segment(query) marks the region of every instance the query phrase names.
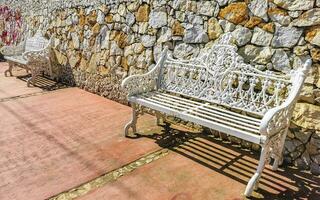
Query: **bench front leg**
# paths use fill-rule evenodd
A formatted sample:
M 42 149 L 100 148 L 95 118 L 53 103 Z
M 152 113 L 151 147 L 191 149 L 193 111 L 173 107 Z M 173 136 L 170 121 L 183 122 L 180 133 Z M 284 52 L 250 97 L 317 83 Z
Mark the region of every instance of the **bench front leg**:
M 137 133 L 137 129 L 136 126 L 138 118 L 139 112 L 137 107 L 136 104 L 132 104 L 132 117 L 131 121 L 127 124 L 126 125 L 124 129 L 125 137 L 129 137 L 130 136 L 129 133 L 130 127 L 132 130 L 134 135 L 135 134 Z
M 270 142 L 267 142 L 262 148 L 258 166 L 256 171 L 254 175 L 252 176 L 247 185 L 244 193 L 246 197 L 250 197 L 252 194 L 253 190 L 257 189 L 259 184 L 259 180 L 261 176 L 266 164 L 269 162 L 270 158 Z
M 36 77 L 40 74 L 36 73 L 38 72 L 36 71 L 31 68 L 31 76 L 28 80 L 27 82 L 27 86 L 30 87 L 31 84 L 35 86 L 36 82 Z
M 9 64 L 9 68 L 4 72 L 4 74 L 7 78 L 8 74 L 8 72 L 10 76 L 13 76 L 12 72 L 13 66 L 14 68 L 14 63 L 9 61 L 8 64 Z

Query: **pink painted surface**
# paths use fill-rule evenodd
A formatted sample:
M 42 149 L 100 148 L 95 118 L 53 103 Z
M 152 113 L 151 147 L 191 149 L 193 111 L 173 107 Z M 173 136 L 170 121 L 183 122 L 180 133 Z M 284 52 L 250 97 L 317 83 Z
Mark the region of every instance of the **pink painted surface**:
M 6 200 L 45 199 L 86 182 L 104 173 L 120 167 L 133 161 L 145 154 L 160 148 L 152 139 L 126 139 L 123 135 L 124 124 L 130 119 L 131 108 L 75 88 L 70 88 L 43 95 L 8 101 L 0 103 L 0 178 L 0 200 Z M 147 115 L 140 120 L 142 128 L 154 126 L 154 119 Z

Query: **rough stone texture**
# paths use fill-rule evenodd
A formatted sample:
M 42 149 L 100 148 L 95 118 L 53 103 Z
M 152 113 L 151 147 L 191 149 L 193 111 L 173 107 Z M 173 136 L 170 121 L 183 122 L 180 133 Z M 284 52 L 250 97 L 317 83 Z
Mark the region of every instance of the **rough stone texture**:
M 271 60 L 271 59 L 274 52 L 270 47 L 259 47 L 252 45 L 246 45 L 246 46 L 239 49 L 239 54 L 244 58 L 246 62 L 250 63 L 252 62 L 258 64 L 264 64 L 264 65 L 272 61 Z
M 290 24 L 291 20 L 290 16 L 289 15 L 285 10 L 277 8 L 278 7 L 273 7 L 275 8 L 270 8 L 268 11 L 268 15 L 272 21 L 280 23 L 281 25 L 285 25 L 285 26 Z
M 268 7 L 268 0 L 251 0 L 249 6 L 248 6 L 251 11 L 254 15 L 259 17 L 265 20 L 266 21 L 268 21 L 268 13 L 267 15 Z
M 312 44 L 314 44 L 320 47 L 320 26 L 314 26 L 316 27 L 311 27 L 311 28 L 307 30 L 305 39 Z
M 289 71 L 290 69 L 290 67 L 289 58 L 287 54 L 284 50 L 278 49 L 277 49 L 274 54 L 272 58 L 272 63 L 275 70 L 281 71 L 285 73 Z
M 208 25 L 208 35 L 210 40 L 213 40 L 218 38 L 223 32 L 223 31 L 217 19 L 215 18 L 211 18 L 210 20 L 209 18 Z
M 238 46 L 243 46 L 247 44 L 251 40 L 252 34 L 250 30 L 250 29 L 240 26 L 236 28 L 232 33 L 232 35 L 235 39 Z
M 198 48 L 193 45 L 189 44 L 182 43 L 178 45 L 177 45 L 174 50 L 173 55 L 177 58 L 184 59 L 188 59 L 188 58 L 197 56 L 199 53 L 199 48 Z
M 186 43 L 205 43 L 209 41 L 209 37 L 208 36 L 201 25 L 191 25 L 187 27 L 185 33 L 183 40 Z
M 254 30 L 253 35 L 251 41 L 251 43 L 261 46 L 269 46 L 273 37 L 273 34 L 270 33 L 263 30 L 263 29 L 256 27 Z
M 152 28 L 159 28 L 166 25 L 167 23 L 167 13 L 162 11 L 151 11 L 150 15 L 149 24 Z
M 320 23 L 320 8 L 316 8 L 308 11 L 299 16 L 299 18 L 293 21 L 292 24 L 294 26 L 298 26 L 302 27 L 309 26 L 319 25 Z
M 185 29 L 184 28 L 179 21 L 175 21 L 173 24 L 172 29 L 172 34 L 175 36 L 183 36 L 184 34 Z
M 286 9 L 291 10 L 308 10 L 312 8 L 314 8 L 313 7 L 315 0 L 302 0 L 304 1 L 298 0 L 273 0 L 274 3 L 279 6 Z
M 13 8 L 17 8 L 21 10 L 23 22 L 21 30 L 26 30 L 22 36 L 32 35 L 39 29 L 48 37 L 54 34 L 53 49 L 53 66 L 57 75 L 67 84 L 74 85 L 89 91 L 122 103 L 126 103 L 126 94 L 121 90 L 120 83 L 127 75 L 144 73 L 153 67 L 164 47 L 168 47 L 173 52 L 174 56 L 188 59 L 195 56 L 209 48 L 223 33 L 230 32 L 233 37 L 232 41 L 238 46 L 238 52 L 243 55 L 246 62 L 251 63 L 258 69 L 263 70 L 267 69 L 286 72 L 291 69 L 301 68 L 301 63 L 311 57 L 314 63 L 312 72 L 308 77 L 300 100 L 302 104 L 312 104 L 316 107 L 320 107 L 320 69 L 319 64 L 320 28 L 319 0 L 270 0 L 266 6 L 266 0 L 255 0 L 237 1 L 233 0 L 199 1 L 176 0 L 172 1 L 155 0 L 149 1 L 101 1 L 95 0 L 89 1 L 83 0 L 59 1 L 45 0 L 40 1 L 26 0 L 8 0 L 4 2 Z M 314 165 L 316 154 L 310 154 L 310 163 L 306 161 L 308 157 L 305 152 L 306 146 L 311 142 L 303 143 L 286 157 L 287 161 L 300 166 L 305 164 L 316 172 Z M 296 139 L 295 134 L 310 132 L 297 125 L 291 129 L 291 137 L 286 140 Z M 245 146 L 253 146 L 247 143 L 241 142 Z M 303 105 L 298 108 L 303 110 Z
M 238 24 L 248 19 L 249 18 L 248 13 L 248 9 L 246 3 L 240 2 L 238 3 L 233 3 L 229 5 L 220 11 L 219 16 L 233 23 Z
M 141 5 L 136 13 L 136 20 L 139 22 L 147 22 L 149 19 L 149 15 L 150 9 L 148 4 L 143 4 L 145 5 Z
M 284 47 L 291 48 L 295 46 L 298 42 L 303 32 L 303 30 L 302 29 L 298 29 L 294 27 L 285 27 L 277 26 L 276 29 L 272 42 L 272 46 L 276 48 Z
M 317 106 L 310 104 L 301 103 L 297 103 L 293 117 L 292 121 L 297 125 L 306 129 L 314 129 L 319 131 L 320 129 L 320 117 L 319 119 L 320 114 L 320 110 L 319 106 Z

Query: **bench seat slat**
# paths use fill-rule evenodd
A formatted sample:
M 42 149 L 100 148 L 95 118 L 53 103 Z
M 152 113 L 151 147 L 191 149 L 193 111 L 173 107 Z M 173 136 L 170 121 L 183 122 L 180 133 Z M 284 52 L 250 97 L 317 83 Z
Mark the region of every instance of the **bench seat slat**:
M 203 126 L 217 130 L 233 136 L 235 136 L 248 141 L 258 144 L 260 144 L 264 142 L 264 137 L 257 134 L 252 133 L 248 131 L 245 131 L 241 129 L 233 127 L 214 121 L 209 120 L 186 112 L 182 112 L 172 108 L 172 105 L 164 106 L 155 101 L 151 101 L 137 96 L 131 96 L 128 100 L 133 103 L 136 103 L 150 108 L 156 110 L 161 111 L 169 115 L 177 117 L 187 121 L 193 122 Z
M 157 96 L 157 97 L 166 99 L 170 101 L 177 102 L 190 106 L 192 106 L 195 104 L 199 106 L 197 108 L 200 112 L 200 110 L 206 113 L 206 112 L 210 112 L 212 114 L 218 114 L 217 118 L 218 117 L 222 117 L 221 118 L 225 117 L 230 118 L 231 122 L 235 120 L 241 124 L 251 127 L 255 128 L 256 126 L 260 126 L 260 120 L 256 120 L 255 118 L 243 118 L 243 115 L 235 115 L 235 113 L 231 113 L 227 111 L 229 110 L 223 109 L 218 109 L 218 110 L 213 107 L 211 108 L 206 107 L 210 105 L 211 104 L 201 104 L 197 102 L 192 102 L 191 104 L 189 100 L 188 102 L 187 99 L 175 96 L 176 95 L 170 95 L 159 93 L 153 93 L 153 96 Z
M 230 114 L 238 117 L 241 118 L 247 119 L 253 122 L 257 122 L 257 124 L 260 124 L 260 119 L 259 119 L 244 115 L 225 109 L 215 106 L 210 105 L 212 104 L 208 104 L 204 106 L 207 108 L 213 109 L 219 111 L 223 111 Z M 173 98 L 179 99 L 180 97 L 172 95 L 168 93 L 157 92 L 157 90 L 155 93 L 161 94 L 165 96 L 169 96 Z M 189 99 L 184 98 L 184 101 L 194 103 L 198 105 L 203 105 L 205 104 L 195 101 L 193 101 Z
M 213 110 L 209 110 L 207 111 L 201 110 L 203 106 L 199 106 L 193 107 L 195 106 L 191 104 L 187 105 L 183 105 L 183 98 L 181 98 L 180 102 L 178 102 L 167 97 L 163 97 L 163 96 L 159 97 L 159 95 L 154 95 L 153 93 L 149 93 L 149 94 L 140 95 L 139 97 L 143 97 L 145 99 L 150 100 L 154 100 L 153 102 L 162 104 L 162 102 L 164 106 L 170 105 L 172 103 L 176 105 L 180 105 L 177 107 L 181 106 L 187 110 L 184 112 L 187 112 L 198 115 L 202 117 L 217 121 L 220 123 L 223 123 L 227 125 L 233 126 L 237 128 L 243 129 L 254 133 L 259 134 L 259 126 L 255 126 L 250 124 L 246 122 L 242 122 L 239 120 L 233 119 L 233 116 L 231 115 L 226 114 L 222 112 L 219 113 Z
M 151 97 L 141 95 L 137 98 L 145 99 L 144 100 L 152 102 L 160 105 L 163 107 L 169 107 L 175 109 L 176 109 L 177 112 L 181 112 L 188 113 L 194 115 L 200 116 L 201 118 L 205 118 L 211 120 L 211 121 L 215 121 L 219 123 L 224 124 L 228 126 L 231 126 L 238 129 L 250 132 L 255 134 L 259 134 L 258 127 L 252 128 L 246 126 L 240 125 L 236 122 L 235 121 L 231 121 L 228 119 L 221 119 L 220 117 L 212 116 L 212 114 L 209 114 L 198 112 L 197 107 L 190 107 L 184 106 L 182 109 L 180 106 L 176 106 L 172 105 L 172 102 L 168 101 L 164 101 L 160 99 L 154 99 Z

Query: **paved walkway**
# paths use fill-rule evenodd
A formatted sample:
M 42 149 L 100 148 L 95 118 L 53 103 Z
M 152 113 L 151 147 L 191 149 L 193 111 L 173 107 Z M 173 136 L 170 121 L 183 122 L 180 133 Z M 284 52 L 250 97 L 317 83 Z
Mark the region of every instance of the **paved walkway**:
M 7 66 L 0 63 L 0 153 L 0 200 L 49 199 L 68 199 L 77 198 L 85 200 L 105 199 L 162 200 L 182 200 L 243 199 L 242 194 L 249 177 L 253 174 L 257 164 L 257 155 L 252 155 L 243 150 L 224 143 L 211 137 L 174 126 L 170 128 L 155 126 L 153 117 L 146 115 L 139 119 L 139 131 L 141 137 L 134 139 L 123 138 L 123 126 L 130 119 L 131 108 L 76 88 L 67 88 L 50 91 L 36 87 L 27 88 L 26 83 L 23 78 L 11 77 L 5 77 L 1 74 Z M 287 168 L 274 174 L 269 168 L 265 170 L 261 184 L 253 199 L 291 199 L 295 197 L 301 199 L 319 199 L 320 193 L 320 178 L 294 169 Z

